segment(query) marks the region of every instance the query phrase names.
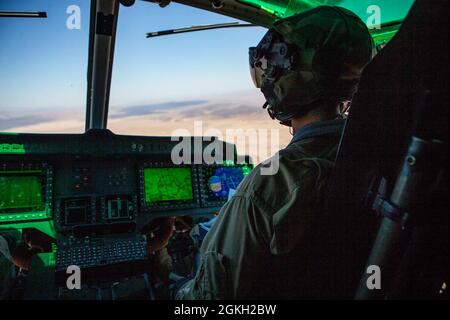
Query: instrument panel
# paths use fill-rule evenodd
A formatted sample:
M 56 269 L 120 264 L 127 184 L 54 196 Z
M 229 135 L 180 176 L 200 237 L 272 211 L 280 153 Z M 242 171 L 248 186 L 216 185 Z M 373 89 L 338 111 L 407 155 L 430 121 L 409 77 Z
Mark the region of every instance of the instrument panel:
M 178 142 L 168 137 L 143 137 L 114 135 L 109 130 L 92 130 L 80 135 L 68 135 L 34 134 L 0 135 L 0 223 L 46 219 L 52 218 L 58 232 L 65 234 L 101 232 L 113 233 L 117 230 L 137 231 L 157 216 L 211 214 L 218 211 L 252 167 L 248 162 L 235 164 L 236 152 L 234 146 L 223 142 L 222 148 L 217 149 L 224 154 L 215 154 L 216 158 L 223 159 L 222 163 L 216 164 L 197 163 L 175 165 L 171 159 L 171 150 Z M 192 153 L 187 158 L 195 159 L 194 152 L 202 152 L 211 140 L 192 137 Z

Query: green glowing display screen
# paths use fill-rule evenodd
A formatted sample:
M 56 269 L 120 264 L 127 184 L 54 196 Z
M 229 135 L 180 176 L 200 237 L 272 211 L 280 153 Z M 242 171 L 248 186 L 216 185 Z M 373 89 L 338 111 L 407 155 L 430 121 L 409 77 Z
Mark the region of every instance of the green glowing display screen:
M 6 171 L 0 173 L 0 215 L 6 215 L 29 212 L 34 212 L 43 211 L 45 208 L 45 202 L 42 185 L 42 173 L 39 169 L 35 171 Z
M 144 189 L 145 201 L 148 205 L 155 204 L 166 201 L 186 201 L 193 200 L 192 176 L 190 168 L 144 168 Z

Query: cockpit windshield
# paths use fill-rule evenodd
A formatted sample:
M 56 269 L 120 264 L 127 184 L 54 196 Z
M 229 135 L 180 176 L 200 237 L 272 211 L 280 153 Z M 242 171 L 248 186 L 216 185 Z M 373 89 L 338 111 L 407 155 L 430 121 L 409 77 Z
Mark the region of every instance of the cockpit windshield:
M 20 1 L 6 0 L 0 2 L 0 11 L 33 12 L 47 12 L 47 18 L 14 18 L 6 17 L 0 19 L 0 68 L 2 76 L 0 78 L 0 132 L 69 132 L 80 133 L 84 131 L 84 121 L 86 98 L 86 71 L 88 60 L 89 17 L 89 1 L 80 1 L 26 0 Z
M 224 29 L 153 38 L 145 37 L 148 32 L 179 28 L 195 25 L 207 25 L 239 21 L 238 19 L 175 3 L 163 8 L 144 1 L 138 1 L 131 7 L 121 6 L 119 10 L 108 105 L 107 128 L 118 134 L 157 136 L 188 135 L 205 136 L 217 136 L 229 142 L 238 136 L 244 139 L 253 134 L 262 134 L 254 128 L 266 128 L 263 134 L 269 146 L 273 138 L 277 145 L 267 147 L 269 156 L 288 143 L 291 137 L 287 128 L 281 128 L 260 108 L 264 102 L 262 94 L 253 88 L 248 72 L 247 49 L 254 46 L 267 29 L 261 27 Z M 90 5 L 88 1 L 33 1 L 18 1 L 1 1 L 0 11 L 46 11 L 47 19 L 4 18 L 0 20 L 0 69 L 2 73 L 0 85 L 1 103 L 0 132 L 83 132 L 85 128 L 87 97 Z M 409 0 L 394 2 L 383 0 L 370 1 L 338 0 L 239 0 L 235 2 L 246 9 L 228 14 L 237 17 L 241 14 L 248 21 L 260 21 L 261 25 L 267 26 L 278 19 L 321 5 L 339 5 L 354 11 L 368 24 L 378 45 L 391 39 L 413 2 Z M 246 149 L 253 147 L 244 142 Z M 216 13 L 222 13 L 219 7 Z
M 279 129 L 278 123 L 272 120 L 261 107 L 264 102 L 262 94 L 254 88 L 248 69 L 248 47 L 255 45 L 267 30 L 261 27 L 217 30 L 182 34 L 164 37 L 145 38 L 147 32 L 171 29 L 186 26 L 233 22 L 238 20 L 174 3 L 163 9 L 144 2 L 137 2 L 131 7 L 122 7 L 119 14 L 109 110 L 108 126 L 114 133 L 160 136 L 169 136 L 178 130 L 184 130 L 192 135 L 217 135 L 219 131 L 225 135 L 227 130 L 241 130 L 245 131 L 258 128 L 267 128 L 270 134 L 270 128 Z M 280 139 L 284 145 L 289 139 L 288 128 L 280 131 Z

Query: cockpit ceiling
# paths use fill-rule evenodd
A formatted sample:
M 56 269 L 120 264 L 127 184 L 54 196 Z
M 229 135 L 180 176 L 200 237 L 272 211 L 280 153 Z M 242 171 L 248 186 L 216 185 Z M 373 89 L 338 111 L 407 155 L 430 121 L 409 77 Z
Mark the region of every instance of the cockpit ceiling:
M 270 27 L 274 21 L 302 12 L 321 5 L 334 5 L 346 8 L 354 12 L 365 21 L 372 24 L 377 22 L 381 23 L 381 28 L 375 28 L 371 29 L 372 34 L 376 43 L 379 44 L 387 42 L 394 36 L 415 0 L 408 0 L 397 1 L 387 0 L 174 0 L 174 2 L 191 6 L 225 15 L 259 25 L 266 27 Z M 152 2 L 166 2 L 153 0 Z

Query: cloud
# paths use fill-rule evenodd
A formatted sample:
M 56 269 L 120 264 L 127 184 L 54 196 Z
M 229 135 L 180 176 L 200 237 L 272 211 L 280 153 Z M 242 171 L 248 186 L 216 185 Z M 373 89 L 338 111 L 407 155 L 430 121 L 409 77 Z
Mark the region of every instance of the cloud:
M 183 110 L 176 114 L 174 117 L 178 115 L 184 118 L 194 118 L 223 119 L 227 119 L 243 117 L 248 116 L 257 116 L 264 114 L 256 105 L 242 104 L 236 104 L 231 102 L 229 103 L 225 103 L 211 104 L 189 109 Z
M 116 119 L 134 116 L 146 115 L 158 113 L 161 113 L 168 110 L 187 107 L 192 106 L 200 105 L 209 102 L 206 100 L 182 100 L 180 101 L 174 101 L 162 103 L 158 103 L 142 105 L 125 107 L 119 110 L 117 113 L 108 115 L 112 119 Z
M 18 127 L 20 127 L 39 124 L 47 122 L 54 120 L 54 118 L 50 116 L 32 115 L 28 116 L 4 117 L 0 118 L 0 130 L 6 130 Z
M 277 121 L 273 121 L 261 107 L 264 100 L 257 91 L 246 94 L 235 93 L 222 96 L 208 97 L 201 100 L 189 100 L 183 99 L 151 104 L 128 106 L 121 108 L 113 107 L 109 116 L 108 128 L 117 134 L 122 134 L 152 136 L 170 136 L 180 129 L 186 130 L 192 135 L 202 135 L 211 130 L 217 130 L 223 135 L 223 139 L 231 143 L 238 143 L 227 139 L 226 134 L 228 129 L 256 130 L 265 129 L 268 137 L 272 129 L 279 129 L 279 147 L 285 147 L 289 142 L 291 137 L 287 128 L 279 125 Z M 82 107 L 76 110 L 38 110 L 40 114 L 23 114 L 5 115 L 0 118 L 0 131 L 5 131 L 43 133 L 80 133 L 84 131 L 84 111 Z M 239 154 L 249 154 L 257 163 L 267 158 L 279 149 L 273 148 L 271 143 L 259 146 L 257 154 L 252 148 L 250 142 L 246 139 L 243 146 L 237 145 Z M 196 133 L 196 124 L 198 120 L 202 121 L 202 132 Z M 262 150 L 262 154 L 258 153 Z
M 210 114 L 212 117 L 219 118 L 229 118 L 258 115 L 263 114 L 262 110 L 261 110 L 255 106 L 247 105 L 240 105 L 236 106 L 229 106 L 229 108 L 213 109 Z

